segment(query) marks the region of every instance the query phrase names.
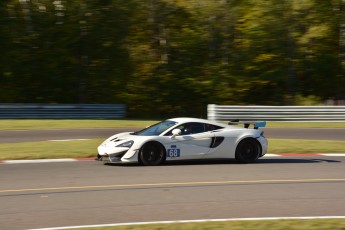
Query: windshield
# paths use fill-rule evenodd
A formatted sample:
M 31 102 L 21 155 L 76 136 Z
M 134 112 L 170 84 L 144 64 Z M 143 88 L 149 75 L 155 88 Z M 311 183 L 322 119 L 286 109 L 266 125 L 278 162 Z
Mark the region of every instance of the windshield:
M 157 136 L 164 132 L 176 124 L 178 124 L 177 123 L 173 121 L 167 120 L 151 126 L 140 131 L 133 133 L 133 135 L 146 136 Z

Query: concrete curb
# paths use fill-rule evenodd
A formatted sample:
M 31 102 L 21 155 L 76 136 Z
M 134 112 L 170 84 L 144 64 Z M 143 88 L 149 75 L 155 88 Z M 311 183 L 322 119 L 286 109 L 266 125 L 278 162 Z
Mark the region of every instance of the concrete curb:
M 36 163 L 53 163 L 68 162 L 72 162 L 89 161 L 93 161 L 96 159 L 94 158 L 64 158 L 60 159 L 42 159 L 24 160 L 0 160 L 0 164 L 19 164 Z
M 23 160 L 0 160 L 0 164 L 18 164 L 37 163 L 50 163 L 71 162 L 95 161 L 95 158 L 63 158 L 61 159 L 43 159 Z M 335 157 L 345 157 L 345 153 L 289 153 L 287 154 L 267 154 L 263 157 L 265 158 L 272 157 L 316 157 L 320 156 Z

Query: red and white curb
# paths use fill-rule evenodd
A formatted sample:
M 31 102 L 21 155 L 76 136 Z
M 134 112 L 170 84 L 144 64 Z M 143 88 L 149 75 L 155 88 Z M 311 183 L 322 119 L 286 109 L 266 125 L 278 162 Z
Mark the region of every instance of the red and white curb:
M 322 156 L 339 157 L 344 157 L 345 155 L 345 153 L 287 153 L 283 154 L 267 154 L 263 157 L 295 157 L 302 156 L 300 157 L 307 156 Z
M 165 221 L 138 222 L 120 223 L 109 224 L 89 225 L 72 226 L 58 227 L 48 228 L 30 229 L 33 230 L 56 230 L 68 229 L 91 228 L 111 227 L 126 226 L 140 225 L 159 224 L 163 224 L 186 223 L 195 223 L 212 222 L 216 222 L 239 221 L 253 221 L 276 220 L 301 220 L 324 219 L 345 219 L 345 216 L 311 216 L 307 217 L 274 217 L 252 218 L 238 218 L 216 219 L 207 219 L 187 220 Z
M 49 163 L 70 162 L 74 162 L 89 161 L 93 161 L 96 159 L 94 158 L 64 158 L 60 159 L 44 159 L 24 160 L 0 160 L 0 164 L 18 164 L 37 163 Z M 317 157 L 321 156 L 332 157 L 345 157 L 345 153 L 294 153 L 290 153 L 288 154 L 267 154 L 263 157 L 266 158 L 274 157 L 272 158 L 279 157 Z

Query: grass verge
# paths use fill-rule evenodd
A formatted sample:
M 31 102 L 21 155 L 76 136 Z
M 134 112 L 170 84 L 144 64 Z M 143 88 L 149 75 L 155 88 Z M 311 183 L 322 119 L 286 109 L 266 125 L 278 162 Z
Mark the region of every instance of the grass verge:
M 95 157 L 97 153 L 97 147 L 105 138 L 97 139 L 78 141 L 80 140 L 70 141 L 48 141 L 34 142 L 12 143 L 4 143 L 0 144 L 0 160 L 34 159 L 44 159 L 67 158 L 78 158 Z M 345 153 L 345 146 L 344 141 L 331 141 L 309 140 L 279 139 L 270 139 L 268 152 L 273 153 Z
M 318 140 L 310 140 L 290 139 L 269 139 L 268 150 L 269 153 L 345 153 L 345 142 L 343 141 Z
M 40 120 L 32 119 L 0 119 L 0 130 L 30 130 L 53 129 L 66 129 L 89 128 L 116 128 L 131 127 L 140 128 L 148 126 L 158 122 L 157 121 L 151 120 L 145 121 L 147 120 L 101 120 L 93 119 L 87 120 L 59 119 L 53 120 L 55 119 L 44 119 Z
M 45 159 L 68 158 L 80 158 L 95 157 L 97 154 L 97 146 L 105 139 L 103 138 L 101 139 L 96 139 L 79 141 L 49 141 L 33 142 L 11 143 L 4 143 L 0 144 L 0 160 L 37 159 Z
M 185 223 L 163 224 L 139 225 L 112 227 L 85 228 L 78 229 L 89 230 L 94 229 L 101 230 L 109 230 L 113 229 L 120 230 L 162 230 L 160 229 L 169 230 L 181 229 L 188 230 L 195 230 L 218 229 L 224 229 L 241 230 L 246 229 L 264 230 L 268 229 L 283 230 L 310 230 L 329 229 L 336 230 L 345 229 L 345 219 L 313 219 L 309 220 L 271 220 L 249 221 L 235 221 L 215 222 L 193 223 Z
M 345 122 L 267 122 L 267 128 L 345 128 Z
M 45 119 L 41 120 L 33 119 L 0 119 L 0 130 L 12 130 L 53 129 L 61 129 L 84 128 L 114 128 L 129 127 L 142 128 L 153 124 L 159 122 L 156 120 L 147 120 L 149 121 L 140 120 L 83 120 Z M 267 122 L 267 127 L 270 128 L 345 128 L 345 122 Z

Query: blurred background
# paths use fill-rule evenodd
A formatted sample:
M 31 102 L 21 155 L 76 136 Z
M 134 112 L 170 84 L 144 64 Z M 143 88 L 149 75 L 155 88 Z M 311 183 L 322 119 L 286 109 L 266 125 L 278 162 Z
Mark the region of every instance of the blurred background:
M 206 104 L 245 105 L 294 105 L 345 104 L 345 0 L 273 0 L 265 1 L 243 0 L 74 0 L 0 0 L 0 103 L 127 104 L 128 116 L 139 118 L 195 115 L 206 116 Z

